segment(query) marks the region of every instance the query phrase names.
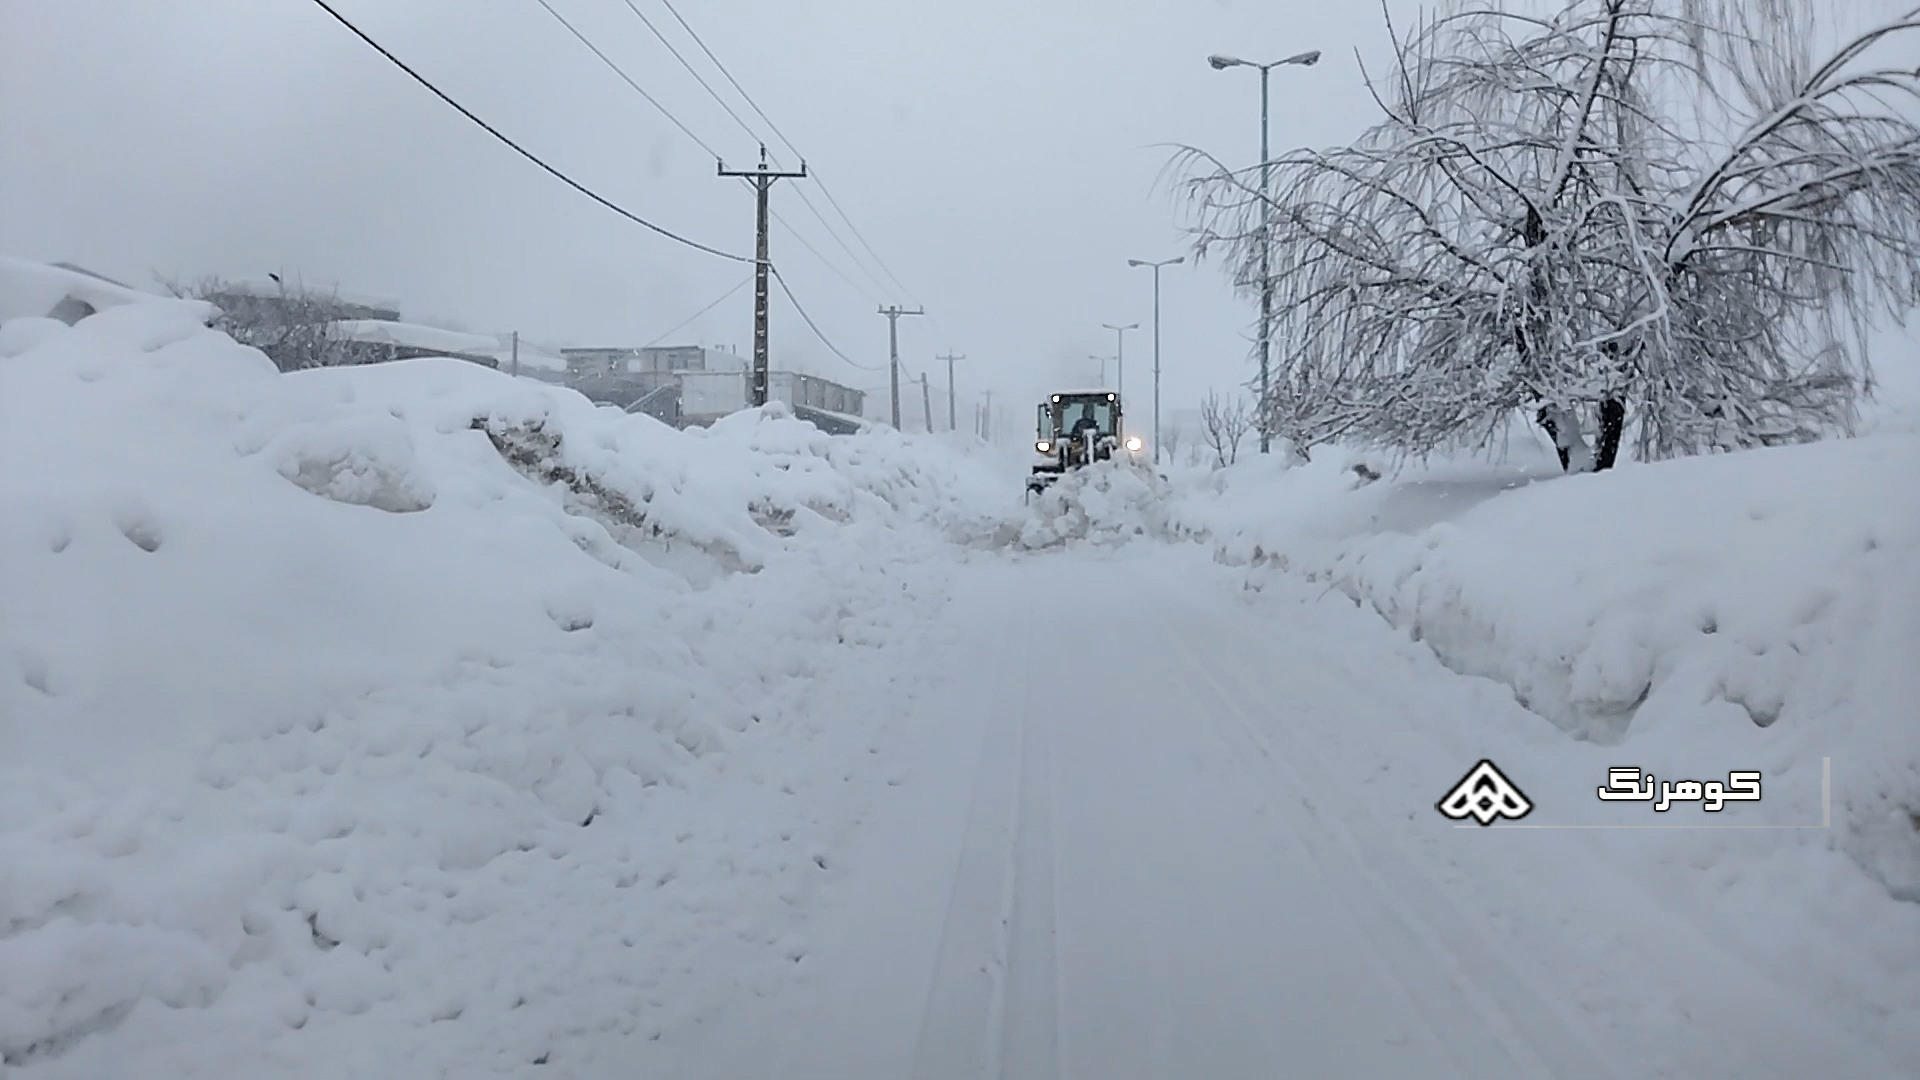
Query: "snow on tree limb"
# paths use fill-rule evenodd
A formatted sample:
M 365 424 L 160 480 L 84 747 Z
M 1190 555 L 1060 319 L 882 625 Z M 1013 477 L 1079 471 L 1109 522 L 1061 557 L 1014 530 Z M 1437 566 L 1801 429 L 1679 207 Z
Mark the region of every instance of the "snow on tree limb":
M 1370 84 L 1386 117 L 1351 146 L 1287 153 L 1272 161 L 1273 189 L 1262 193 L 1259 168 L 1231 169 L 1198 150 L 1177 157 L 1200 257 L 1221 248 L 1238 289 L 1259 291 L 1263 234 L 1276 297 L 1273 331 L 1278 363 L 1273 399 L 1263 404 L 1275 432 L 1304 446 L 1347 437 L 1417 452 L 1492 439 L 1517 407 L 1576 424 L 1580 410 L 1605 402 L 1635 407 L 1640 457 L 1652 458 L 1810 439 L 1851 428 L 1858 399 L 1872 384 L 1863 342 L 1870 317 L 1920 306 L 1920 71 L 1901 67 L 1920 40 L 1920 9 L 1850 37 L 1820 56 L 1811 9 L 1781 0 L 1572 0 L 1547 20 L 1481 5 L 1427 19 L 1398 45 L 1392 87 Z

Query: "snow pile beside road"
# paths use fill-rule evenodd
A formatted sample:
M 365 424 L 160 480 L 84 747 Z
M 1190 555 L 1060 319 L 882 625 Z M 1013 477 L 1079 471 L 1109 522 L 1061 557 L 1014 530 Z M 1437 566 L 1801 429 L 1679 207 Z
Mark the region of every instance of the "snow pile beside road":
M 1427 644 L 1452 669 L 1509 685 L 1524 706 L 1585 739 L 1630 742 L 1643 755 L 1690 744 L 1764 751 L 1784 788 L 1831 756 L 1846 772 L 1836 791 L 1835 820 L 1855 857 L 1895 895 L 1920 902 L 1920 740 L 1911 727 L 1920 691 L 1920 502 L 1912 497 L 1912 478 L 1920 473 L 1920 437 L 1891 435 L 1674 462 L 1568 478 L 1505 494 L 1412 536 L 1378 535 L 1357 541 L 1319 572 Z
M 194 305 L 128 303 L 77 322 L 16 318 L 0 331 L 0 589 L 0 1071 L 23 1077 L 169 1076 L 602 1075 L 645 1066 L 650 1038 L 795 969 L 809 895 L 835 872 L 834 845 L 856 815 L 876 732 L 898 693 L 888 648 L 945 597 L 938 526 L 980 512 L 966 502 L 988 482 L 940 447 L 879 437 L 832 439 L 773 412 L 686 434 L 455 360 L 280 375 L 262 355 L 202 326 Z
M 1069 471 L 1032 498 L 1024 514 L 1014 517 L 996 534 L 995 542 L 1034 551 L 1084 542 L 1107 546 L 1125 543 L 1137 537 L 1170 538 L 1172 534 L 1165 510 L 1170 487 L 1151 471 L 1115 461 Z
M 447 443 L 484 456 L 486 441 L 526 477 L 565 493 L 560 508 L 586 515 L 569 524 L 578 543 L 615 566 L 632 557 L 618 549 L 623 541 L 705 580 L 715 572 L 758 569 L 780 550 L 786 537 L 835 527 L 863 517 L 885 522 L 921 521 L 945 526 L 968 516 L 968 505 L 987 485 L 945 448 L 882 431 L 838 438 L 793 417 L 779 404 L 725 418 L 711 428 L 679 431 L 643 416 L 595 406 L 575 392 L 509 378 L 473 365 L 433 359 L 308 371 L 289 377 L 300 385 L 263 422 L 274 430 L 282 473 L 327 478 L 343 470 L 357 482 L 380 473 L 385 445 Z M 589 519 L 605 529 L 580 533 Z M 465 432 L 484 432 L 484 443 Z
M 1220 562 L 1298 572 L 1378 611 L 1458 672 L 1503 683 L 1526 708 L 1581 739 L 1612 745 L 1661 776 L 1684 767 L 1760 768 L 1781 799 L 1774 813 L 1818 821 L 1821 758 L 1832 757 L 1835 836 L 1862 867 L 1896 898 L 1920 901 L 1920 742 L 1911 723 L 1920 681 L 1920 503 L 1911 492 L 1920 468 L 1920 435 L 1895 433 L 1562 477 L 1544 454 L 1504 466 L 1460 459 L 1368 482 L 1351 455 L 1321 450 L 1310 466 L 1237 466 L 1217 474 L 1210 491 L 1189 489 L 1177 503 L 1176 519 L 1211 539 Z

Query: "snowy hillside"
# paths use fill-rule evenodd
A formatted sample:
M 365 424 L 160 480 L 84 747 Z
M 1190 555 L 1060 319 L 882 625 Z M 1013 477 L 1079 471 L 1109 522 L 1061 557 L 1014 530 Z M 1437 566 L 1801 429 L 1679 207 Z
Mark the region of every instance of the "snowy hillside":
M 943 596 L 941 563 L 914 555 L 1005 487 L 951 451 L 881 435 L 836 439 L 769 411 L 689 434 L 454 360 L 279 375 L 264 357 L 200 326 L 198 306 L 145 302 L 111 308 L 74 326 L 27 317 L 0 326 L 0 452 L 16 464 L 0 480 L 0 1055 L 25 1076 L 466 1075 L 539 1060 L 570 1033 L 638 1038 L 713 1006 L 720 988 L 682 977 L 747 899 L 772 891 L 797 901 L 829 875 L 827 856 L 867 788 L 840 781 L 906 688 L 873 676 L 900 620 L 925 616 Z M 740 954 L 720 960 L 745 983 L 790 961 L 796 925 L 740 926 Z M 829 653 L 850 683 L 812 680 Z

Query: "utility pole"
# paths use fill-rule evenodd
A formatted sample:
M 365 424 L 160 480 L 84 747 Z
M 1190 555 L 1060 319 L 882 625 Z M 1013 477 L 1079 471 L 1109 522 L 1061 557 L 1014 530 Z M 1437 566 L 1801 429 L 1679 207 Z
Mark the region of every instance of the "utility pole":
M 722 177 L 739 177 L 749 179 L 756 192 L 756 239 L 753 366 L 750 378 L 750 403 L 754 408 L 767 405 L 769 373 L 768 304 L 769 244 L 769 191 L 774 181 L 783 178 L 802 178 L 807 175 L 804 160 L 798 172 L 772 171 L 769 167 L 765 145 L 760 147 L 760 162 L 757 169 L 748 171 L 728 171 L 723 161 L 719 163 L 718 175 Z
M 948 371 L 949 421 L 949 431 L 957 430 L 956 417 L 956 405 L 954 367 L 956 361 L 966 359 L 964 355 L 949 354 L 937 358 L 947 361 Z
M 1115 357 L 1096 355 L 1090 355 L 1089 359 L 1095 360 L 1099 362 L 1101 366 L 1100 383 L 1100 388 L 1105 389 L 1107 381 L 1106 377 L 1108 361 L 1116 359 Z
M 992 442 L 992 390 L 984 391 L 985 401 L 982 412 L 981 435 L 983 441 Z
M 931 411 L 929 381 L 928 376 L 924 371 L 920 378 L 922 389 L 925 430 L 930 434 L 932 430 L 932 415 Z
M 519 335 L 516 329 L 512 334 L 512 349 L 511 374 L 516 377 L 519 375 Z
M 880 307 L 879 313 L 889 319 L 890 359 L 890 390 L 891 422 L 897 431 L 900 427 L 899 368 L 897 330 L 897 319 L 902 316 L 921 316 L 925 314 L 924 309 L 905 310 L 896 305 Z

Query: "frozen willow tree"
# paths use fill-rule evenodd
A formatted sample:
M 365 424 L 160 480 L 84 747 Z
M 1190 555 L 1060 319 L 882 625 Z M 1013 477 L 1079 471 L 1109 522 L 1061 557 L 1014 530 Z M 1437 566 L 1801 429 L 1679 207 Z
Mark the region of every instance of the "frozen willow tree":
M 1864 341 L 1872 318 L 1920 305 L 1920 10 L 1820 46 L 1822 26 L 1805 0 L 1570 0 L 1550 18 L 1484 5 L 1438 14 L 1400 41 L 1389 87 L 1369 82 L 1386 118 L 1351 146 L 1274 159 L 1265 199 L 1258 169 L 1229 169 L 1198 150 L 1181 155 L 1201 255 L 1221 247 L 1241 289 L 1257 290 L 1264 242 L 1274 283 L 1277 375 L 1266 415 L 1272 431 L 1303 447 L 1347 437 L 1424 453 L 1448 445 L 1488 444 L 1520 408 L 1543 424 L 1569 469 L 1608 468 L 1626 431 L 1644 459 L 1807 440 L 1850 428 L 1872 379 Z M 1597 424 L 1597 455 L 1585 442 L 1587 420 Z

